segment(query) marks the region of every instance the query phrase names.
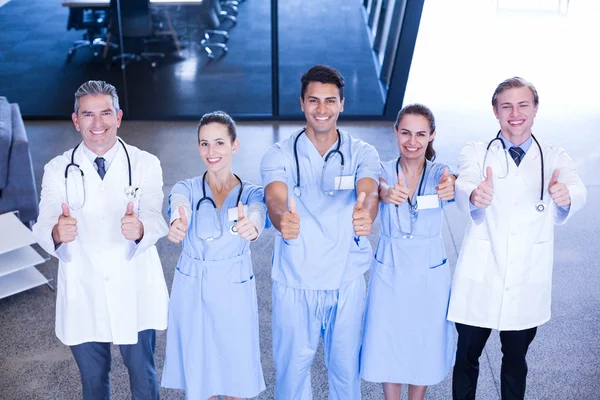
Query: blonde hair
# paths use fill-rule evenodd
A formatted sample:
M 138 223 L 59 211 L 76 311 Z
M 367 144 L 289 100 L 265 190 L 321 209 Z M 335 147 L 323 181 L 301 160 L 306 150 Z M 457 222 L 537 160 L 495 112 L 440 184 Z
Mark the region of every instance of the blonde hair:
M 534 99 L 534 106 L 537 106 L 539 103 L 539 97 L 536 89 L 534 85 L 524 79 L 520 77 L 512 77 L 501 82 L 497 87 L 492 97 L 492 104 L 494 108 L 496 108 L 499 94 L 508 89 L 525 87 L 529 88 L 533 95 Z

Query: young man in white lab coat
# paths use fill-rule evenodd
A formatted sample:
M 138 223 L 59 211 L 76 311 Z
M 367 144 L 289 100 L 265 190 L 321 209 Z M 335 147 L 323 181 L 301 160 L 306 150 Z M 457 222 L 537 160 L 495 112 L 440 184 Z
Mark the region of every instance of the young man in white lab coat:
M 487 143 L 468 143 L 460 155 L 456 185 L 456 203 L 470 218 L 457 265 L 452 288 L 448 319 L 455 322 L 458 333 L 458 345 L 453 377 L 453 400 L 475 399 L 480 356 L 492 329 L 499 330 L 503 355 L 501 371 L 501 396 L 503 400 L 524 399 L 527 373 L 526 353 L 535 336 L 537 327 L 550 320 L 553 253 L 553 236 L 554 224 L 563 224 L 586 203 L 586 190 L 565 150 L 548 144 L 533 135 L 531 130 L 538 108 L 539 99 L 535 86 L 521 78 L 516 77 L 505 80 L 497 87 L 492 98 L 493 111 L 500 124 L 498 140 L 491 141 L 486 155 Z
M 39 218 L 33 229 L 37 241 L 49 253 L 59 259 L 56 317 L 56 336 L 70 347 L 81 374 L 83 399 L 110 399 L 109 375 L 111 360 L 111 343 L 118 344 L 130 377 L 132 400 L 158 399 L 158 388 L 154 363 L 155 329 L 167 329 L 168 294 L 160 261 L 155 246 L 156 241 L 167 234 L 168 229 L 161 212 L 163 200 L 161 167 L 157 157 L 126 144 L 116 137 L 122 116 L 115 87 L 103 81 L 87 81 L 75 92 L 75 109 L 71 119 L 84 140 L 78 146 L 51 160 L 45 167 L 42 185 Z

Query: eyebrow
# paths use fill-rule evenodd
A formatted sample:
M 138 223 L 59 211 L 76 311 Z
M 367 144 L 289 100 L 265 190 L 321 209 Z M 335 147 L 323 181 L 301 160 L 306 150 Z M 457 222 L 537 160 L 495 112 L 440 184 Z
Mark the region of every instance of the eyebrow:
M 405 132 L 412 133 L 409 129 L 402 128 L 401 131 Z M 427 131 L 425 130 L 421 130 L 419 131 L 414 132 L 416 133 L 427 133 Z
M 326 97 L 323 99 L 328 100 L 333 99 L 337 99 L 337 96 L 328 96 L 330 97 Z M 308 98 L 311 99 L 315 99 L 319 100 L 320 98 L 316 96 L 313 96 L 309 95 Z
M 214 141 L 223 140 L 225 139 L 222 138 L 218 138 L 214 139 Z M 208 140 L 206 139 L 200 139 L 201 142 L 208 142 Z
M 101 113 L 106 112 L 112 112 L 113 110 L 109 108 L 110 109 L 105 109 L 100 111 Z M 81 110 L 82 113 L 94 113 L 94 111 L 88 110 Z

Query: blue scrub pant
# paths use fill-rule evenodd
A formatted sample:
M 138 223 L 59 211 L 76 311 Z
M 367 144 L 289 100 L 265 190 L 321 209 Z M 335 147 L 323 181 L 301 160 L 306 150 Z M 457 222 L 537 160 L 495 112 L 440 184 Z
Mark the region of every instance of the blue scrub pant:
M 158 400 L 158 385 L 154 363 L 155 337 L 155 330 L 146 330 L 138 333 L 138 343 L 131 345 L 120 345 L 120 351 L 125 365 L 129 373 L 132 400 Z M 111 366 L 111 343 L 97 342 L 88 342 L 70 347 L 80 371 L 83 389 L 82 394 L 83 400 L 110 400 L 110 383 L 109 374 Z
M 366 289 L 364 277 L 344 283 L 338 290 L 310 290 L 296 289 L 274 281 L 272 293 L 273 307 L 273 353 L 276 371 L 275 400 L 305 400 L 312 399 L 310 368 L 321 336 L 323 341 L 325 360 L 328 370 L 329 400 L 360 400 L 359 356 L 361 340 L 361 331 Z

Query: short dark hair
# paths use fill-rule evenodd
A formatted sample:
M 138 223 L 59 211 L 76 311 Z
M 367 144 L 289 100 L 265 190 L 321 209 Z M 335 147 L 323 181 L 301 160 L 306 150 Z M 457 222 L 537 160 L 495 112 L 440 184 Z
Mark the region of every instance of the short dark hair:
M 198 134 L 198 142 L 200 141 L 199 134 L 202 127 L 212 123 L 220 124 L 226 126 L 228 131 L 228 135 L 233 143 L 237 138 L 236 125 L 233 119 L 226 113 L 222 111 L 213 111 L 202 116 L 199 123 L 197 132 Z
M 340 100 L 344 99 L 344 92 L 345 80 L 339 71 L 331 67 L 323 65 L 315 65 L 304 74 L 301 79 L 301 97 L 303 100 L 309 83 L 314 82 L 319 82 L 325 84 L 334 84 L 339 88 Z
M 436 130 L 435 120 L 434 116 L 432 112 L 427 106 L 420 104 L 411 104 L 404 107 L 400 110 L 398 114 L 395 122 L 394 127 L 397 130 L 402 119 L 406 115 L 416 115 L 424 117 L 428 121 L 430 129 L 430 135 Z M 432 161 L 436 159 L 436 153 L 433 147 L 433 140 L 430 140 L 426 148 L 425 157 L 427 160 Z

